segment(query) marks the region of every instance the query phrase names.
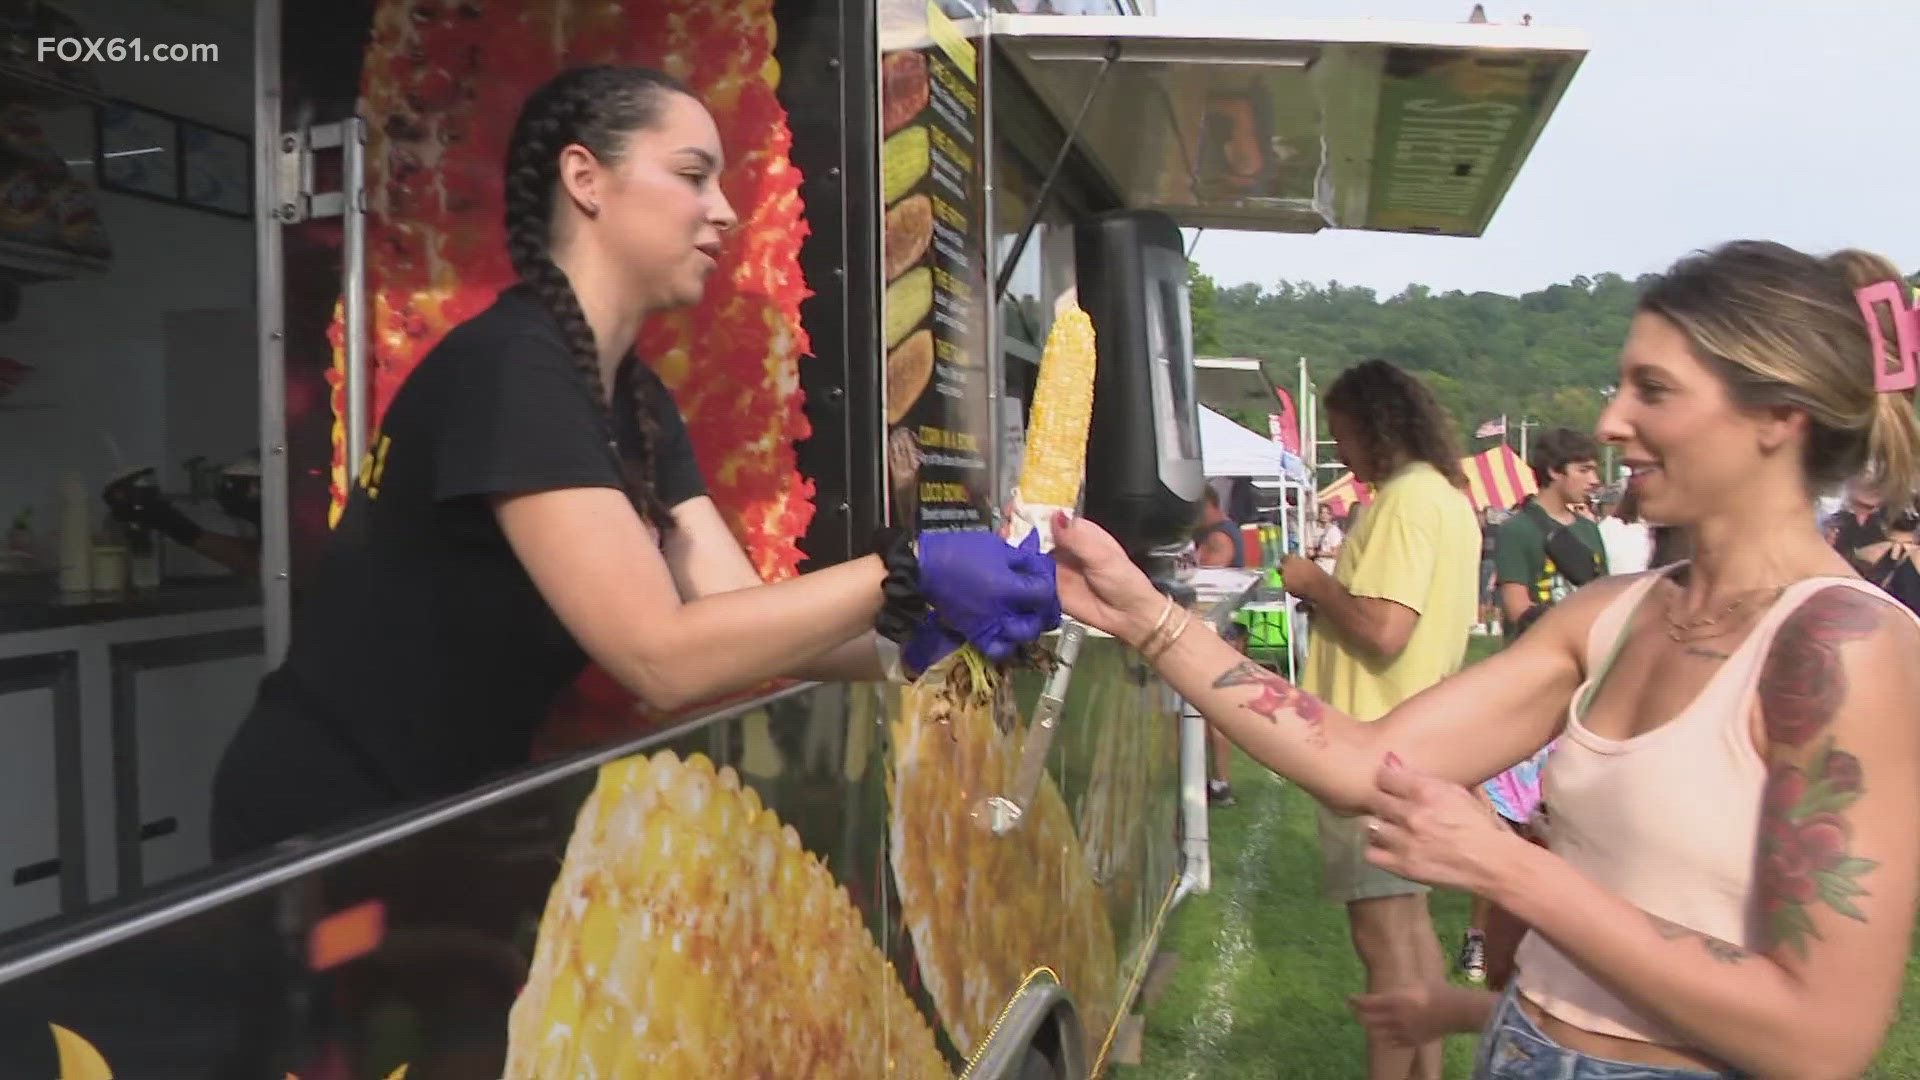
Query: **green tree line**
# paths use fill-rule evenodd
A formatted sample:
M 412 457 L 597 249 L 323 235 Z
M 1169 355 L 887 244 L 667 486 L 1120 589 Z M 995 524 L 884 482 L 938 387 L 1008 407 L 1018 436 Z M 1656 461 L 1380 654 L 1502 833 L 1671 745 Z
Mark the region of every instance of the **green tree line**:
M 1614 273 L 1581 276 L 1515 297 L 1491 292 L 1434 291 L 1417 283 L 1388 298 L 1360 285 L 1282 281 L 1267 289 L 1253 283 L 1224 287 L 1194 267 L 1190 276 L 1193 331 L 1197 355 L 1253 357 L 1265 362 L 1270 379 L 1291 391 L 1297 386 L 1298 359 L 1305 357 L 1314 384 L 1325 389 L 1345 367 L 1369 358 L 1386 359 L 1421 376 L 1452 415 L 1468 451 L 1491 444 L 1470 439 L 1479 423 L 1507 415 L 1514 439 L 1523 416 L 1542 426 L 1591 430 L 1618 378 L 1618 353 L 1645 278 L 1630 280 Z M 1266 431 L 1265 417 L 1235 416 L 1256 431 Z

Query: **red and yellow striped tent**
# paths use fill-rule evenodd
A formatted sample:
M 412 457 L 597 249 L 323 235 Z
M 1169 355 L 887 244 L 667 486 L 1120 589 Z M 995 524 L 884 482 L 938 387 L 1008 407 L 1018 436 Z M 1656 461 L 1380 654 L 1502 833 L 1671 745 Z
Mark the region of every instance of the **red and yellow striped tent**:
M 1476 513 L 1491 507 L 1509 510 L 1526 496 L 1537 493 L 1538 488 L 1531 470 L 1512 447 L 1502 444 L 1477 455 L 1461 459 L 1461 465 L 1468 481 L 1468 492 Z M 1317 498 L 1320 504 L 1329 506 L 1336 517 L 1344 517 L 1354 505 L 1365 505 L 1372 500 L 1371 488 L 1356 481 L 1351 472 L 1347 472 L 1321 491 Z

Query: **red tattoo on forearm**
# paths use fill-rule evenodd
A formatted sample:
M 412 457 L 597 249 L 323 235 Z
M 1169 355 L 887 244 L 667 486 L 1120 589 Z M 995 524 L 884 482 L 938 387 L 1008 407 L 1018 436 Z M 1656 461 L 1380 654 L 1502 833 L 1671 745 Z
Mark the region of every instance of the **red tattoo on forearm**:
M 1844 812 L 1866 792 L 1861 761 L 1826 737 L 1806 765 L 1779 761 L 1771 770 L 1763 804 L 1758 869 L 1766 947 L 1790 946 L 1804 959 L 1809 938 L 1820 939 L 1809 910 L 1817 903 L 1851 919 L 1867 921 L 1853 899 L 1868 893 L 1857 881 L 1879 864 L 1851 855 L 1851 825 Z M 1813 598 L 1783 624 L 1761 676 L 1759 692 L 1767 736 L 1776 747 L 1805 747 L 1826 730 L 1849 691 L 1839 647 L 1866 637 L 1879 627 L 1885 612 L 1879 602 L 1851 588 L 1831 588 Z
M 1214 689 L 1226 689 L 1242 686 L 1258 686 L 1261 692 L 1258 697 L 1239 703 L 1245 708 L 1275 723 L 1279 723 L 1279 714 L 1290 710 L 1304 722 L 1308 729 L 1308 742 L 1317 747 L 1326 747 L 1327 741 L 1324 730 L 1325 705 L 1320 701 L 1251 661 L 1245 661 L 1230 669 L 1213 683 Z

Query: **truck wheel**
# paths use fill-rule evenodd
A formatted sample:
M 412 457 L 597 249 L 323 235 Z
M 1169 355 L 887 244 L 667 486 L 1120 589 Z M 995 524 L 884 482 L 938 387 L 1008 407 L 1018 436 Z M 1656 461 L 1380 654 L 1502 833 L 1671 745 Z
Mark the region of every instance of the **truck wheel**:
M 1017 1076 L 1017 1080 L 1064 1080 L 1053 1059 L 1036 1046 L 1029 1046 Z

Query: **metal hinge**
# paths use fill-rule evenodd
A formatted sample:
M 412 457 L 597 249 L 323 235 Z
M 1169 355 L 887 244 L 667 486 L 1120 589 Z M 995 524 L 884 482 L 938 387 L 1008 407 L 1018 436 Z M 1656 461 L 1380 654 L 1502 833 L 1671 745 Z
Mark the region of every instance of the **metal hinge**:
M 346 151 L 350 138 L 356 151 L 366 143 L 366 124 L 359 116 L 329 123 L 308 125 L 284 132 L 279 137 L 275 190 L 278 201 L 272 214 L 281 224 L 294 224 L 309 220 L 344 216 L 348 207 L 349 188 L 323 192 L 316 190 L 316 159 L 321 151 Z M 362 213 L 366 209 L 364 187 L 351 193 Z M 339 170 L 344 184 L 350 184 L 351 169 L 343 167 Z

